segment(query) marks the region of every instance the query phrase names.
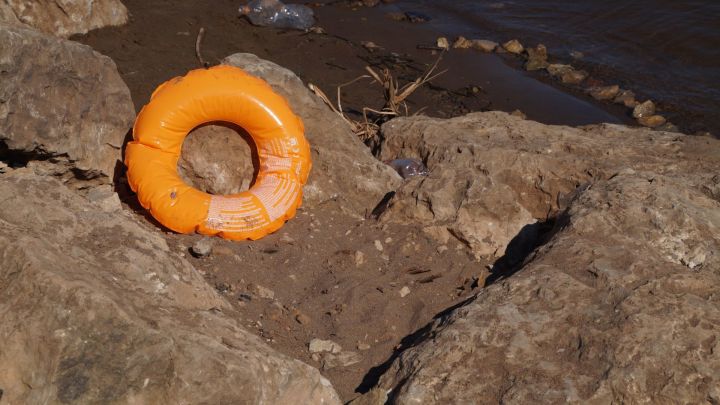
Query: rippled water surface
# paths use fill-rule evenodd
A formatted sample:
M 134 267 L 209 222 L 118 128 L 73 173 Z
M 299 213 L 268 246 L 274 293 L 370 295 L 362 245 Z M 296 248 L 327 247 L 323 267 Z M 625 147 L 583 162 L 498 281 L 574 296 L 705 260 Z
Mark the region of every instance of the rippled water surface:
M 433 18 L 429 24 L 440 33 L 501 41 L 516 37 L 530 46 L 543 42 L 548 48 L 552 59 L 563 62 L 573 62 L 570 52 L 579 50 L 584 56 L 574 63 L 590 69 L 593 74 L 608 82 L 615 82 L 643 96 L 658 100 L 670 116 L 683 120 L 687 130 L 711 129 L 716 136 L 720 133 L 720 16 L 720 0 L 703 1 L 659 0 L 516 0 L 503 2 L 458 0 L 416 0 L 396 2 L 397 6 L 406 11 L 422 12 Z

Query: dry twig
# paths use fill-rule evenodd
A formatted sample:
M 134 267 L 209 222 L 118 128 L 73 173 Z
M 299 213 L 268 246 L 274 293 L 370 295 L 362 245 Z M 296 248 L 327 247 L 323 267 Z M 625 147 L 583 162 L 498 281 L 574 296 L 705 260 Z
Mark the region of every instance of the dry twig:
M 360 76 L 337 87 L 337 101 L 334 105 L 324 92 L 314 85 L 309 83 L 309 88 L 319 97 L 350 126 L 352 130 L 363 142 L 378 135 L 380 124 L 390 117 L 402 115 L 409 115 L 409 109 L 405 100 L 421 86 L 447 71 L 435 72 L 443 55 L 440 55 L 433 65 L 414 81 L 399 88 L 398 81 L 387 68 L 383 69 L 382 75 L 369 66 L 365 67 L 369 75 Z M 350 118 L 343 112 L 341 97 L 341 90 L 346 86 L 353 84 L 362 79 L 372 79 L 383 86 L 384 90 L 385 105 L 380 111 L 367 107 L 362 108 L 363 116 L 363 121 L 357 121 Z M 369 113 L 375 114 L 375 119 L 370 118 Z M 421 112 L 426 107 L 423 107 L 414 114 Z
M 195 47 L 196 56 L 199 62 L 204 68 L 208 68 L 210 64 L 203 59 L 201 53 L 201 44 L 204 36 L 205 30 L 202 26 L 199 30 L 196 40 Z

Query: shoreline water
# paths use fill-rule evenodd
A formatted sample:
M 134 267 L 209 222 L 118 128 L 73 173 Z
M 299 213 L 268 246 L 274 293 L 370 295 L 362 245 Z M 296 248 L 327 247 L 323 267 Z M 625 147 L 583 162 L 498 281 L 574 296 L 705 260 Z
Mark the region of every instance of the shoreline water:
M 699 0 L 678 3 L 658 0 L 643 0 L 636 2 L 599 1 L 575 2 L 560 0 L 541 2 L 520 0 L 489 3 L 459 0 L 451 3 L 432 0 L 407 1 L 399 0 L 391 3 L 394 10 L 426 13 L 433 18 L 426 25 L 440 35 L 451 37 L 459 35 L 484 38 L 500 42 L 516 38 L 529 47 L 541 43 L 547 46 L 551 63 L 570 63 L 589 72 L 594 81 L 606 84 L 617 84 L 636 93 L 640 99 L 652 99 L 666 116 L 684 132 L 692 134 L 709 131 L 720 137 L 720 119 L 715 113 L 720 107 L 720 50 L 720 34 L 714 26 L 714 22 L 720 14 L 720 4 Z M 533 74 L 538 79 L 548 81 L 547 75 Z

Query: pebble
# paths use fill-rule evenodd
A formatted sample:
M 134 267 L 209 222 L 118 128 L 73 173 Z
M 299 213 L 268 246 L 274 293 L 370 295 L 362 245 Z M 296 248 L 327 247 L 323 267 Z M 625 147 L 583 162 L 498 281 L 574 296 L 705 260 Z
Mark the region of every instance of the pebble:
M 672 123 L 668 121 L 666 123 L 660 126 L 655 128 L 655 129 L 659 131 L 680 133 L 680 131 L 678 127 Z
M 496 42 L 488 40 L 478 39 L 480 40 L 473 40 L 472 43 L 473 48 L 479 50 L 483 52 L 490 53 L 494 51 L 498 48 L 499 44 Z
M 382 252 L 384 249 L 381 241 L 379 240 L 375 240 L 374 243 L 375 248 L 379 251 Z
M 453 44 L 452 47 L 456 49 L 465 49 L 470 48 L 473 46 L 473 42 L 462 36 L 459 36 Z
M 281 237 L 279 239 L 280 242 L 290 244 L 294 244 L 295 242 L 294 238 L 293 238 L 287 233 L 283 233 Z
M 339 353 L 342 351 L 342 347 L 338 344 L 330 340 L 324 340 L 315 338 L 310 341 L 308 346 L 310 353 L 321 353 L 325 352 L 334 353 Z
M 439 37 L 437 40 L 437 47 L 447 50 L 451 47 L 450 46 L 448 39 L 444 37 Z
M 521 119 L 525 119 L 528 117 L 522 111 L 518 110 L 514 110 L 514 111 L 510 113 L 510 115 L 521 118 Z
M 574 70 L 572 66 L 571 65 L 563 64 L 551 64 L 546 67 L 547 72 L 551 75 L 555 77 L 559 77 Z
M 524 51 L 524 47 L 523 46 L 518 40 L 514 39 L 503 44 L 502 47 L 508 52 L 515 54 L 520 54 Z
M 360 251 L 356 251 L 354 255 L 354 256 L 356 267 L 358 267 L 365 263 L 365 257 L 364 253 Z
M 226 246 L 220 245 L 218 246 L 214 246 L 212 251 L 214 255 L 215 254 L 219 255 L 232 256 L 235 252 L 230 248 Z
M 212 251 L 213 247 L 213 240 L 209 237 L 204 237 L 193 244 L 191 248 L 191 252 L 194 256 L 199 257 L 204 257 L 210 255 Z
M 409 287 L 405 286 L 401 288 L 399 292 L 400 297 L 403 298 L 408 295 L 409 295 L 411 291 L 410 291 Z
M 270 299 L 274 299 L 275 296 L 274 291 L 268 288 L 264 287 L 260 285 L 252 284 L 248 285 L 248 289 L 256 295 L 262 298 Z
M 666 119 L 660 115 L 654 115 L 650 116 L 643 116 L 637 119 L 638 123 L 646 127 L 654 128 L 659 127 L 666 123 Z
M 588 73 L 582 70 L 572 70 L 565 73 L 561 75 L 561 81 L 566 84 L 578 84 L 585 80 L 588 76 Z
M 547 57 L 547 48 L 543 44 L 539 44 L 536 48 L 527 48 L 528 59 L 524 68 L 528 71 L 532 71 L 544 69 L 548 66 Z
M 636 106 L 633 111 L 632 116 L 635 118 L 648 117 L 654 115 L 656 111 L 655 104 L 650 100 L 648 100 Z
M 601 101 L 613 99 L 617 96 L 620 90 L 619 85 L 612 85 L 610 86 L 606 86 L 594 87 L 589 90 L 589 94 L 594 98 Z
M 362 361 L 362 357 L 356 352 L 345 351 L 335 355 L 333 354 L 324 355 L 323 369 L 326 370 L 338 367 L 346 367 L 358 363 Z
M 295 319 L 298 323 L 303 325 L 307 325 L 311 323 L 311 319 L 306 315 L 302 313 L 298 313 L 297 315 L 296 313 Z
M 622 104 L 629 108 L 634 108 L 639 104 L 635 98 L 635 93 L 629 90 L 621 90 L 618 95 L 614 98 L 613 102 L 618 104 Z
M 377 50 L 382 49 L 382 47 L 378 46 L 378 45 L 371 41 L 361 41 L 361 45 L 366 49 L 369 51 L 373 52 Z
M 362 351 L 367 350 L 368 350 L 372 347 L 368 344 L 364 343 L 358 343 L 357 345 L 357 349 Z

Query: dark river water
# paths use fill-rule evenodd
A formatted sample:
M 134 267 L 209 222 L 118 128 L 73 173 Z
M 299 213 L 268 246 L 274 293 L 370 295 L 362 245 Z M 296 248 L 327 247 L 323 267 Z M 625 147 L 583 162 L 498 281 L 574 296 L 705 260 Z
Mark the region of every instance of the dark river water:
M 403 0 L 392 3 L 404 11 L 420 12 L 433 18 L 428 24 L 435 30 L 449 36 L 463 35 L 470 38 L 485 38 L 501 42 L 516 37 L 526 45 L 545 44 L 549 50 L 551 61 L 568 62 L 589 70 L 593 76 L 609 84 L 616 83 L 635 92 L 642 98 L 650 98 L 659 102 L 664 114 L 680 124 L 688 133 L 708 129 L 716 136 L 720 135 L 720 0 L 521 0 L 506 1 L 432 0 Z M 573 51 L 583 53 L 582 59 L 575 60 L 570 56 Z

